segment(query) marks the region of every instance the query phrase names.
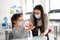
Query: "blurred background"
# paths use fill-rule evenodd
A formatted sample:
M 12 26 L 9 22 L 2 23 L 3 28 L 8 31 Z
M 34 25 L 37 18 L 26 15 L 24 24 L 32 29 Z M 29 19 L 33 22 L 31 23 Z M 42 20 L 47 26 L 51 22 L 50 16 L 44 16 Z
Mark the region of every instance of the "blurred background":
M 60 38 L 59 37 L 60 37 L 60 5 L 59 4 L 60 4 L 60 0 L 0 0 L 0 40 L 5 40 L 7 36 L 6 36 L 8 33 L 7 33 L 7 30 L 9 32 L 11 31 L 12 25 L 11 25 L 11 18 L 13 14 L 15 14 L 15 13 L 23 13 L 24 19 L 27 19 L 28 20 L 30 19 L 30 15 L 33 12 L 33 9 L 36 5 L 41 4 L 43 6 L 45 14 L 48 14 L 49 17 L 49 27 L 51 29 L 51 32 L 49 33 L 49 38 L 50 40 L 56 40 L 54 38 L 56 38 L 56 36 L 57 36 L 57 39 L 59 40 Z M 57 28 L 55 29 L 55 27 Z M 55 35 L 57 35 L 55 36 Z M 55 30 L 56 30 L 56 31 Z M 56 33 L 57 32 L 57 33 Z

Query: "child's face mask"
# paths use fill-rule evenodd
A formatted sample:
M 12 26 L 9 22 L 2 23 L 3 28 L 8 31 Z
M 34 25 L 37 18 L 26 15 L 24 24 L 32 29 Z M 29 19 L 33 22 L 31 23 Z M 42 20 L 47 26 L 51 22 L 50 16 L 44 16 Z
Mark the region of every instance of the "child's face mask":
M 21 21 L 19 22 L 18 23 L 19 26 L 23 26 L 23 21 Z
M 18 18 L 17 21 L 17 25 L 19 26 L 23 26 L 23 17 L 22 16 Z

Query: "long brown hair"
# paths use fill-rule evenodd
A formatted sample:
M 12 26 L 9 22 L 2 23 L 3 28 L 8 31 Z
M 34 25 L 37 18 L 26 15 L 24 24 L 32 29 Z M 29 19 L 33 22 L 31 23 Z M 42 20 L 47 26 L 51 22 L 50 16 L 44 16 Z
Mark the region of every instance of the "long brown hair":
M 45 26 L 44 19 L 44 11 L 42 6 L 40 5 L 36 5 L 38 6 L 35 6 L 34 10 L 36 10 L 36 9 L 41 11 L 41 17 L 42 23 L 42 27 L 40 29 L 42 34 L 45 30 Z M 37 26 L 37 19 L 34 15 L 34 14 L 33 12 L 34 21 L 34 25 Z

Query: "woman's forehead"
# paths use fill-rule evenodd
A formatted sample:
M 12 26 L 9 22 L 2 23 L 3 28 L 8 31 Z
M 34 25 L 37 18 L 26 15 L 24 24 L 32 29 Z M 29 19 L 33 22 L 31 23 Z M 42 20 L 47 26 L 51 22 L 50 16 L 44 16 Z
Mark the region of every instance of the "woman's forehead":
M 34 9 L 34 13 L 41 13 L 41 11 L 36 9 L 35 11 Z

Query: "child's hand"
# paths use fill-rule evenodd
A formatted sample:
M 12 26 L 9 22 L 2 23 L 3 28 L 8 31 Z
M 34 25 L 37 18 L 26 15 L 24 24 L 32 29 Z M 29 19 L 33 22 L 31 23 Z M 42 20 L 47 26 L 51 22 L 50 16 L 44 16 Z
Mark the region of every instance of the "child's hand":
M 30 22 L 28 21 L 27 20 L 26 25 L 28 28 L 29 29 L 33 30 L 35 27 L 36 26 L 32 26 L 34 25 Z

